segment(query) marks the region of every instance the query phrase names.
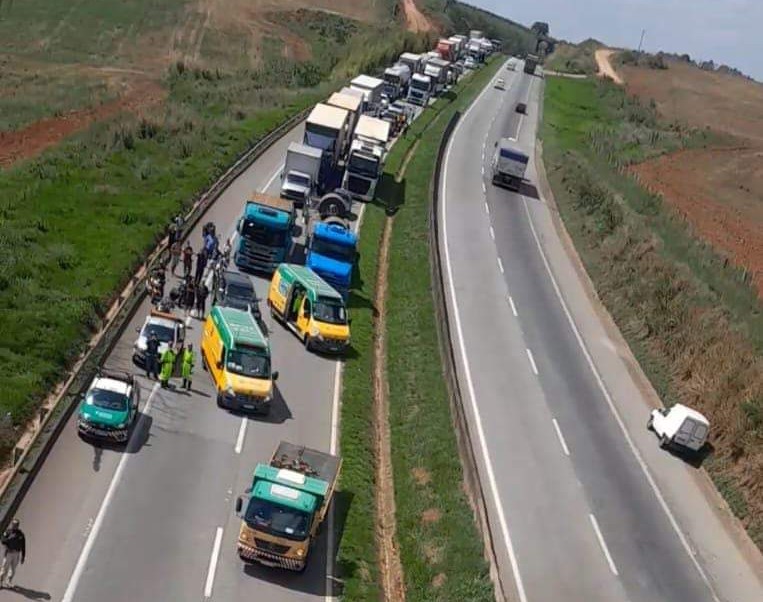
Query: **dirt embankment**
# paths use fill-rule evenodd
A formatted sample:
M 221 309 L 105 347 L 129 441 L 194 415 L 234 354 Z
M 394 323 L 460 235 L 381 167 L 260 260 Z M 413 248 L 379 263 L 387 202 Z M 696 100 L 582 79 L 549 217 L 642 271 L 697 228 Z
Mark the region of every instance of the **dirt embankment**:
M 433 27 L 431 23 L 428 19 L 419 9 L 414 0 L 403 0 L 402 4 L 405 15 L 408 30 L 416 33 L 432 31 Z
M 613 67 L 610 60 L 611 56 L 617 51 L 605 48 L 595 50 L 595 58 L 600 76 L 607 76 L 619 85 L 623 85 L 624 83 L 623 79 L 618 74 Z
M 0 132 L 0 167 L 8 167 L 18 161 L 34 157 L 62 141 L 66 137 L 83 130 L 96 122 L 113 116 L 121 112 L 137 113 L 163 102 L 167 94 L 166 90 L 153 80 L 145 79 L 126 84 L 127 92 L 119 98 L 95 107 L 72 111 L 63 115 L 40 120 L 20 130 L 8 132 Z

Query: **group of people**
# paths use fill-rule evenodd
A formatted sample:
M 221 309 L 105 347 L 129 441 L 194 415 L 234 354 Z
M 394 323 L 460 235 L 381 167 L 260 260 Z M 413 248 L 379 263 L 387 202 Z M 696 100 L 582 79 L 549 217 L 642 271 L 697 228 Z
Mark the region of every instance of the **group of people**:
M 193 345 L 189 344 L 184 348 L 178 350 L 170 346 L 160 353 L 160 343 L 155 333 L 151 333 L 146 344 L 145 365 L 146 377 L 158 380 L 162 388 L 170 388 L 170 380 L 174 377 L 175 368 L 179 354 L 181 363 L 181 373 L 182 381 L 181 388 L 190 390 L 192 382 L 193 371 L 195 364 Z

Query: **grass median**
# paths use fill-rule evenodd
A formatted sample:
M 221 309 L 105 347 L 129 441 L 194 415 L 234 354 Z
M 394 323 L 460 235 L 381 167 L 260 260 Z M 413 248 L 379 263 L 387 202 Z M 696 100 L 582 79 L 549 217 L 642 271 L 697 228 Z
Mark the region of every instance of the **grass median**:
M 429 262 L 428 213 L 431 183 L 438 147 L 452 113 L 467 108 L 501 64 L 497 59 L 482 70 L 463 80 L 454 91 L 425 112 L 396 144 L 388 156 L 377 202 L 366 207 L 361 235 L 359 276 L 351 300 L 354 355 L 346 361 L 343 392 L 341 446 L 344 463 L 341 488 L 354 492 L 338 555 L 346 600 L 378 600 L 380 592 L 374 529 L 373 385 L 372 380 L 376 285 L 379 246 L 388 208 L 396 211 L 390 243 L 387 313 L 387 371 L 398 540 L 408 600 L 490 600 L 495 599 L 482 544 L 463 487 L 463 475 L 452 422 L 437 337 Z

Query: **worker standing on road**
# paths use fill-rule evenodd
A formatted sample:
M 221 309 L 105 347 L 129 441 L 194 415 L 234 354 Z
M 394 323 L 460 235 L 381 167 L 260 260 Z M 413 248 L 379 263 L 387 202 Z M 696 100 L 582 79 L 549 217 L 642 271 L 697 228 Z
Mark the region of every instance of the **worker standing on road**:
M 190 244 L 188 242 L 183 250 L 183 253 L 184 277 L 187 278 L 190 276 L 192 268 L 193 254 L 193 250 Z
M 151 332 L 146 344 L 145 366 L 147 379 L 152 377 L 158 380 L 159 347 L 159 342 L 156 333 Z
M 10 528 L 4 532 L 0 541 L 4 547 L 4 555 L 0 569 L 0 587 L 5 588 L 13 588 L 12 581 L 19 563 L 23 564 L 25 561 L 26 547 L 24 534 L 20 528 L 18 519 L 13 519 Z
M 187 390 L 191 390 L 192 376 L 194 365 L 194 356 L 192 344 L 189 344 L 182 354 L 181 375 L 182 373 L 182 387 Z
M 209 256 L 206 249 L 201 249 L 197 254 L 197 258 L 195 278 L 195 283 L 198 285 L 203 278 L 204 272 L 205 271 Z
M 176 355 L 175 351 L 172 347 L 168 347 L 161 356 L 161 363 L 160 382 L 162 388 L 168 388 L 170 379 L 172 376 L 176 359 Z
M 185 287 L 185 291 L 184 306 L 186 310 L 186 314 L 189 315 L 193 312 L 195 306 L 196 300 L 196 289 L 195 284 L 193 280 L 189 278 L 187 282 Z
M 175 240 L 171 246 L 170 249 L 171 272 L 173 276 L 176 276 L 176 269 L 180 261 L 182 253 L 182 246 L 180 241 Z
M 197 318 L 204 319 L 206 302 L 209 292 L 209 290 L 205 283 L 202 281 L 198 287 L 196 293 L 196 302 Z

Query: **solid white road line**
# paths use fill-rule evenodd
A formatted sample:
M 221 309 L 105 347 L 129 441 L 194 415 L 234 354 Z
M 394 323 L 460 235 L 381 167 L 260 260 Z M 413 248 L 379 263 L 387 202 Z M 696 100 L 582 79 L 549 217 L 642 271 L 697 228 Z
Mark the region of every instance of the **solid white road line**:
M 501 258 L 499 257 L 497 257 L 497 262 L 499 269 L 502 274 L 504 273 L 504 269 Z
M 124 472 L 127 463 L 133 454 L 126 450 L 122 455 L 94 521 L 88 535 L 62 599 L 62 602 L 72 602 L 81 578 L 109 507 L 113 499 Z M 136 433 L 141 433 L 145 419 L 149 415 L 154 397 L 159 388 L 159 383 L 155 383 L 152 389 L 145 406 L 140 414 L 139 423 L 134 429 L 128 447 Z
M 557 420 L 554 417 L 552 420 L 559 440 L 565 454 L 565 455 L 570 456 L 570 453 Z
M 539 252 L 557 297 L 583 354 L 616 422 L 639 465 L 645 477 L 685 550 L 691 559 L 696 569 L 707 586 L 716 602 L 720 601 L 706 573 L 692 551 L 687 539 L 674 516 L 629 433 L 599 372 L 565 301 L 545 253 L 534 225 L 526 198 L 522 197 L 529 224 Z
M 339 425 L 339 407 L 341 395 L 341 386 L 343 363 L 337 360 L 336 364 L 334 378 L 332 406 L 331 428 L 330 435 L 330 452 L 332 455 L 337 454 Z
M 204 598 L 211 598 L 213 587 L 216 569 L 218 563 L 222 540 L 223 532 L 223 527 L 217 527 L 210 559 L 207 576 L 205 584 L 204 593 Z
M 240 426 L 234 450 L 236 454 L 240 454 L 242 451 L 244 443 L 247 428 L 248 420 L 246 417 L 243 417 Z
M 336 364 L 334 378 L 334 388 L 332 402 L 332 410 L 330 444 L 330 453 L 335 456 L 338 452 L 339 420 L 339 409 L 341 397 L 341 387 L 343 363 L 337 360 Z M 325 572 L 326 576 L 326 589 L 325 602 L 332 602 L 335 598 L 331 594 L 333 587 L 333 568 L 335 543 L 334 534 L 334 520 L 333 507 L 328 511 L 327 522 L 327 549 L 326 568 Z
M 285 167 L 285 164 L 282 164 L 270 178 L 265 185 L 261 191 L 264 195 L 268 191 L 274 180 L 279 177 Z
M 490 235 L 491 237 L 491 239 L 495 240 L 495 236 L 494 229 L 491 225 L 489 228 Z
M 453 143 L 461 126 L 466 120 L 474 107 L 478 105 L 480 99 L 490 90 L 487 86 L 465 113 L 454 131 L 448 144 L 444 158 L 444 165 L 441 184 L 441 197 L 445 206 L 442 217 L 445 263 L 448 279 L 449 291 L 462 363 L 467 384 L 467 392 L 477 431 L 479 445 L 484 461 L 487 474 L 488 484 L 496 511 L 504 544 L 507 550 L 516 588 L 520 602 L 528 602 L 519 568 L 516 554 L 509 530 L 502 501 L 499 494 L 494 470 L 488 447 L 480 413 L 477 403 L 468 355 L 466 349 L 453 276 L 450 258 L 447 233 L 447 203 L 446 186 L 448 171 L 448 162 Z
M 526 351 L 533 373 L 537 376 L 539 373 L 533 355 L 530 349 L 526 347 Z
M 518 313 L 514 302 L 512 297 L 510 295 L 508 298 L 512 311 L 513 315 L 518 318 Z
M 616 576 L 620 576 L 612 558 L 607 546 L 595 517 L 593 514 L 589 514 L 589 518 L 601 548 L 611 571 Z

